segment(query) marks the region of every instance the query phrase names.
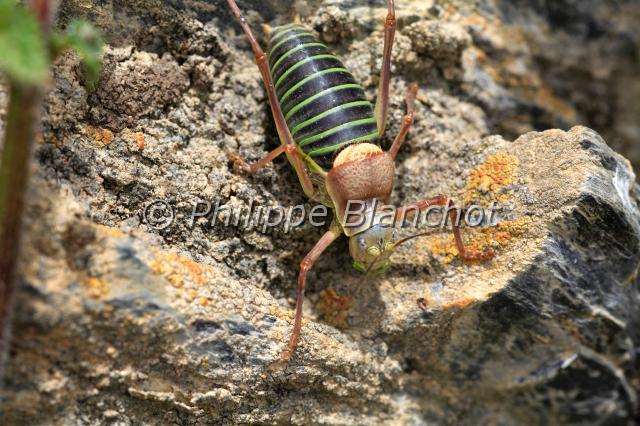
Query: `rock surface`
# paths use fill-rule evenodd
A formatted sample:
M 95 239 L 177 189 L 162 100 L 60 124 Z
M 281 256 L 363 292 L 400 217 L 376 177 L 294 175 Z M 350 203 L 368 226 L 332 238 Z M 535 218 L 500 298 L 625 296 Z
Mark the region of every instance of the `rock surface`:
M 585 120 L 582 86 L 565 75 L 590 50 L 578 44 L 580 32 L 564 35 L 556 18 L 534 9 L 516 10 L 502 3 L 480 2 L 472 9 L 464 2 L 398 2 L 399 32 L 395 51 L 390 119 L 385 144 L 397 133 L 404 109 L 402 98 L 410 80 L 420 83 L 415 124 L 399 157 L 393 202 L 398 205 L 443 192 L 468 205 L 500 205 L 498 225 L 465 230 L 466 243 L 479 249 L 492 248 L 497 256 L 489 263 L 462 265 L 449 235 L 435 232 L 401 247 L 388 274 L 364 280 L 351 267 L 344 239 L 328 250 L 311 273 L 301 345 L 288 367 L 273 367 L 290 333 L 297 263 L 324 231 L 307 223 L 288 232 L 281 228 L 261 231 L 203 219 L 189 222 L 195 204 L 219 201 L 235 210 L 254 202 L 267 208 L 307 203 L 288 164 L 281 159 L 252 178 L 233 173 L 224 154 L 229 148 L 255 160 L 278 143 L 262 85 L 245 43 L 223 6 L 203 2 L 171 3 L 147 0 L 96 5 L 72 1 L 63 4 L 63 21 L 80 13 L 101 24 L 110 43 L 105 55 L 106 71 L 96 93 L 86 94 L 76 60 L 68 55 L 57 64 L 33 171 L 34 178 L 11 361 L 0 414 L 2 424 L 139 424 L 317 423 L 322 424 L 554 424 L 572 422 L 624 425 L 637 416 L 640 303 L 637 273 L 640 257 L 639 193 L 630 163 L 610 149 L 596 131 L 583 127 L 527 133 L 510 142 L 511 136 L 536 129 L 573 124 Z M 290 12 L 277 1 L 242 3 L 252 24 L 286 22 L 289 12 L 301 14 L 342 57 L 372 97 L 375 91 L 384 9 L 355 2 L 295 2 Z M 560 36 L 582 48 L 561 64 L 550 49 L 541 49 L 551 62 L 543 67 L 534 48 L 549 45 Z M 581 2 L 578 29 L 612 21 L 613 11 Z M 154 226 L 144 214 L 155 199 L 167 202 L 176 217 L 169 227 Z M 597 99 L 612 117 L 602 133 L 616 136 L 628 118 L 614 113 L 626 105 L 602 95 Z M 626 18 L 600 31 L 622 34 L 635 6 L 623 2 Z M 614 48 L 608 71 L 633 68 Z M 638 38 L 620 36 L 620 42 L 637 46 Z M 606 43 L 598 37 L 588 45 L 600 50 Z M 584 73 L 599 69 L 589 61 Z M 605 72 L 599 82 L 615 78 Z M 425 311 L 415 303 L 424 298 Z

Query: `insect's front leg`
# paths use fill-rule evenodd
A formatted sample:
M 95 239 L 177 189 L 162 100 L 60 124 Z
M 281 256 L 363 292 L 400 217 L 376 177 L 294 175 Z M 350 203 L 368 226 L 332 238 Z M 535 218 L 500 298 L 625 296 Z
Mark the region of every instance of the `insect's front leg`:
M 292 136 L 288 128 L 278 100 L 276 96 L 274 84 L 269 68 L 266 55 L 257 41 L 251 29 L 234 0 L 228 0 L 228 4 L 247 37 L 252 49 L 267 92 L 270 105 L 278 133 L 282 144 L 288 146 L 281 151 L 276 150 L 269 154 L 262 160 L 254 165 L 248 167 L 252 168 L 257 167 L 256 170 L 263 166 L 276 157 L 285 151 L 295 169 L 301 184 L 306 195 L 311 198 L 314 194 L 314 188 L 301 155 L 297 149 Z M 236 162 L 239 157 L 235 154 L 229 154 Z
M 494 254 L 493 251 L 482 252 L 465 248 L 459 227 L 460 209 L 453 204 L 451 199 L 444 195 L 437 195 L 437 196 L 401 207 L 397 210 L 395 219 L 397 223 L 404 223 L 404 219 L 417 213 L 423 211 L 432 206 L 446 206 L 450 216 L 452 231 L 459 254 L 463 261 L 469 262 L 493 259 Z
M 414 103 L 417 93 L 418 87 L 416 83 L 412 83 L 410 86 L 405 98 L 407 111 L 403 119 L 402 126 L 400 130 L 388 152 L 392 158 L 395 158 L 400 148 L 404 142 L 407 134 L 413 122 L 414 114 Z
M 330 228 L 320 239 L 309 253 L 305 257 L 300 264 L 300 270 L 298 280 L 297 297 L 296 304 L 294 325 L 290 340 L 286 349 L 283 353 L 281 357 L 283 361 L 289 361 L 295 350 L 300 336 L 302 317 L 302 312 L 306 282 L 306 277 L 308 272 L 312 267 L 316 261 L 328 246 L 340 236 L 342 232 L 339 226 L 334 221 Z

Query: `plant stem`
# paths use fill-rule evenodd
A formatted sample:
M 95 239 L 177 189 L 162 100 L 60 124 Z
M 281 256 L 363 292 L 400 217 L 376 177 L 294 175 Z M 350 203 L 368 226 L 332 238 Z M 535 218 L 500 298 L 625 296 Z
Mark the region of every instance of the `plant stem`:
M 35 126 L 39 121 L 40 91 L 37 87 L 22 86 L 14 83 L 10 85 L 10 93 L 0 171 L 0 381 L 3 377 L 5 361 L 8 355 L 10 340 L 10 325 L 15 287 L 16 269 L 19 256 L 22 222 L 29 171 L 32 143 L 35 136 Z
M 22 223 L 26 192 L 29 176 L 29 165 L 36 126 L 39 122 L 40 109 L 42 100 L 42 89 L 36 86 L 22 85 L 16 82 L 10 81 L 9 102 L 6 119 L 6 124 L 0 172 L 0 387 L 4 377 L 4 369 L 9 352 L 14 293 L 16 288 L 16 273 L 19 256 L 22 230 Z M 45 43 L 49 42 L 50 30 L 57 13 L 58 2 L 49 0 L 26 0 L 26 6 L 38 17 Z

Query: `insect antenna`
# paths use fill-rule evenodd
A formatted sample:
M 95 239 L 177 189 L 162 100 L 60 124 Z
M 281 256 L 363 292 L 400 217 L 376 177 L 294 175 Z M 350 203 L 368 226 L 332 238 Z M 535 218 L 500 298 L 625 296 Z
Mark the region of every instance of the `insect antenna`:
M 425 232 L 412 235 L 402 239 L 396 243 L 395 244 L 393 247 L 394 250 L 399 246 L 412 239 L 423 236 L 428 235 L 432 232 Z

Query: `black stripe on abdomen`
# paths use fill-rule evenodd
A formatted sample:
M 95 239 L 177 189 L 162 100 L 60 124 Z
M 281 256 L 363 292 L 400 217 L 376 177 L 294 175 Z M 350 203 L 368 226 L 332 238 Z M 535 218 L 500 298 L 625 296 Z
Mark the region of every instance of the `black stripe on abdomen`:
M 339 68 L 343 66 L 338 58 L 331 54 L 322 54 L 315 56 L 311 56 L 305 60 L 298 63 L 295 69 L 289 69 L 290 72 L 286 75 L 282 75 L 278 80 L 274 79 L 275 86 L 277 95 L 280 96 L 292 88 L 299 80 L 299 75 L 310 75 L 323 70 L 334 68 Z
M 341 61 L 330 52 L 328 48 L 311 35 L 308 29 L 295 25 L 274 29 L 268 51 L 270 69 L 276 88 L 276 94 L 280 102 L 287 123 L 296 143 L 323 168 L 331 168 L 335 152 L 347 145 L 366 141 L 377 144 L 377 125 L 374 118 L 372 105 L 366 98 L 362 88 L 345 68 Z

